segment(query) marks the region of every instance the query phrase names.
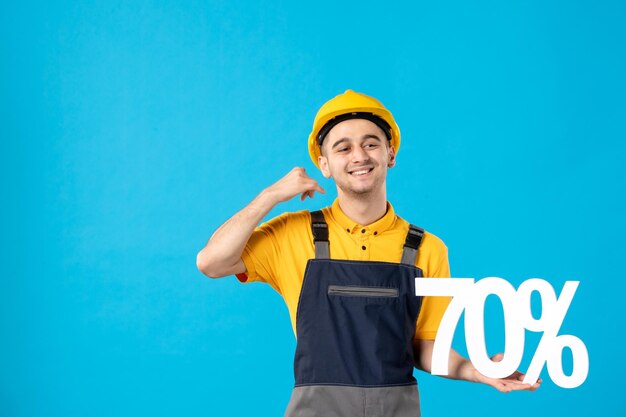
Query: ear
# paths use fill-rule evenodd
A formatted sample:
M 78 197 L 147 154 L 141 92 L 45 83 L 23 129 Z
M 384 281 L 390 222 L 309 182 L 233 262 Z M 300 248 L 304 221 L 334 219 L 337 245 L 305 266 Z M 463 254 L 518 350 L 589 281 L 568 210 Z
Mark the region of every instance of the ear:
M 396 161 L 395 154 L 395 150 L 393 146 L 391 146 L 389 147 L 388 156 L 388 168 L 393 168 L 395 165 Z
M 318 157 L 318 164 L 323 176 L 326 178 L 330 178 L 331 174 L 329 169 L 327 157 L 321 155 L 319 156 Z

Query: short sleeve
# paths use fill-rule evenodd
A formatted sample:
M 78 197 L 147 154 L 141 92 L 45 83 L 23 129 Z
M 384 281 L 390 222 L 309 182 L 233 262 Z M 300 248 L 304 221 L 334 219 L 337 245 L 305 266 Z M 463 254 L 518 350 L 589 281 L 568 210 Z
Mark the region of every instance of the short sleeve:
M 252 282 L 264 282 L 269 284 L 278 292 L 282 294 L 278 279 L 278 269 L 281 253 L 279 242 L 284 241 L 284 234 L 286 233 L 285 220 L 285 215 L 281 215 L 267 222 L 262 224 L 254 230 L 245 247 L 241 257 L 246 269 L 245 274 L 238 274 L 237 277 L 240 281 L 245 283 Z
M 450 297 L 424 297 L 422 303 L 416 326 L 415 339 L 434 340 L 436 336 L 439 325 L 450 301 Z M 451 278 L 450 270 L 448 258 L 448 250 L 445 244 L 440 239 L 433 235 L 430 235 L 432 247 L 423 272 L 426 278 Z

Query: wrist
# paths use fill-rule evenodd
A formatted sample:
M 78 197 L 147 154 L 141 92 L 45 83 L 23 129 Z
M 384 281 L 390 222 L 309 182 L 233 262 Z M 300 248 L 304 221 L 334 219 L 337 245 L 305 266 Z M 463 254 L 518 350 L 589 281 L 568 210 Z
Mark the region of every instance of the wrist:
M 455 379 L 467 381 L 472 382 L 477 382 L 478 380 L 477 375 L 477 371 L 470 361 L 464 358 L 457 366 L 455 374 L 456 378 Z
M 255 198 L 254 202 L 258 205 L 261 210 L 268 212 L 276 205 L 277 205 L 279 201 L 277 197 L 275 192 L 273 191 L 271 187 L 265 189 Z

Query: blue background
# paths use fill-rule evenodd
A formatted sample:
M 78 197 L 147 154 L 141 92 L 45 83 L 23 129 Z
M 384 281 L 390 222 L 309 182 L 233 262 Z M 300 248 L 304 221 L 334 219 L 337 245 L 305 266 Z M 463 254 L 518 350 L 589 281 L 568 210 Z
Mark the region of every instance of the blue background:
M 586 384 L 572 390 L 558 388 L 543 370 L 544 385 L 535 393 L 502 394 L 488 387 L 418 373 L 424 415 L 508 416 L 543 415 L 624 415 L 624 284 L 622 268 L 626 246 L 624 142 L 626 137 L 626 11 L 625 2 L 357 2 L 114 2 L 7 2 L 0 10 L 0 79 L 2 231 L 0 309 L 0 416 L 282 415 L 290 395 L 295 342 L 282 299 L 267 285 L 240 285 L 235 278 L 208 280 L 196 270 L 195 257 L 214 229 L 294 166 L 301 165 L 330 192 L 305 203 L 294 200 L 276 207 L 269 215 L 330 205 L 336 192 L 309 161 L 305 142 L 319 105 L 348 88 L 378 97 L 394 114 L 404 135 L 397 166 L 389 172 L 388 197 L 400 215 L 440 236 L 448 244 L 453 277 L 501 276 L 516 285 L 533 276 L 547 279 L 559 290 L 566 279 L 582 281 L 560 333 L 580 336 L 589 348 L 591 368 Z M 503 349 L 502 310 L 492 296 L 488 300 L 487 333 L 490 353 Z M 529 334 L 522 371 L 527 367 L 540 335 Z M 454 345 L 463 352 L 463 328 L 458 329 Z

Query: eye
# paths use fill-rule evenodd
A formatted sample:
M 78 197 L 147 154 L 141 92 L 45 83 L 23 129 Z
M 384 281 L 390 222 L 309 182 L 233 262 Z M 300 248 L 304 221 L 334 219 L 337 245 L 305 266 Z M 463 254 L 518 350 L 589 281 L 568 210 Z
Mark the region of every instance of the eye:
M 366 143 L 364 146 L 364 147 L 369 148 L 374 148 L 378 147 L 378 144 L 376 143 Z
M 350 149 L 347 147 L 344 147 L 337 149 L 337 152 L 341 153 L 344 152 L 346 152 Z

